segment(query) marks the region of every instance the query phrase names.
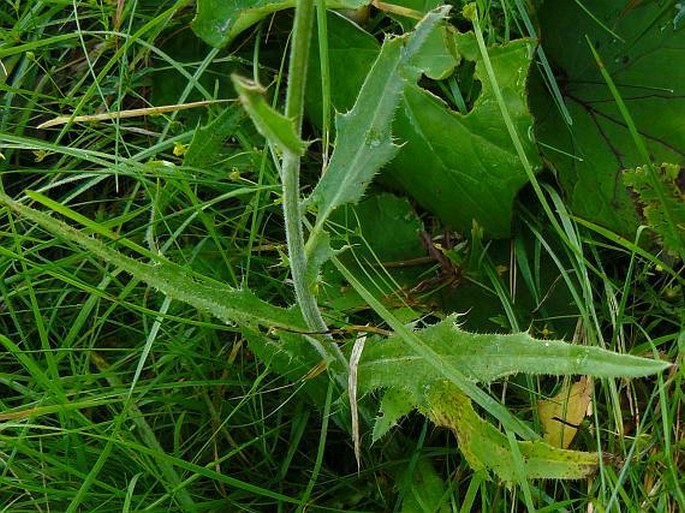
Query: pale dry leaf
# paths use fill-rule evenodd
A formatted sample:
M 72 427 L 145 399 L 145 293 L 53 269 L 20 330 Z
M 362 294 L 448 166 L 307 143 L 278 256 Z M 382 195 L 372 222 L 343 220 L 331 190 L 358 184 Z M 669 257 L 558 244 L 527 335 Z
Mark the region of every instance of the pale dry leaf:
M 350 356 L 348 382 L 348 390 L 350 405 L 352 428 L 352 434 L 355 458 L 357 463 L 358 470 L 360 469 L 361 461 L 360 437 L 357 398 L 357 372 L 359 363 L 367 336 L 363 335 L 356 339 Z
M 592 380 L 585 376 L 572 384 L 565 384 L 559 392 L 553 397 L 538 402 L 538 412 L 544 431 L 543 439 L 553 446 L 563 448 L 568 448 L 576 434 L 579 425 L 590 410 L 592 393 Z

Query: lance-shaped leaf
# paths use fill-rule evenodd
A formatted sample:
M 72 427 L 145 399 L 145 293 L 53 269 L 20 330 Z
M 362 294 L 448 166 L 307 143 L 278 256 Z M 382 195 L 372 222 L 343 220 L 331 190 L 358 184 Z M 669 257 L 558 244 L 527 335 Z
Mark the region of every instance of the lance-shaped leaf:
M 348 113 L 336 116 L 336 128 L 337 134 L 335 146 L 328 169 L 313 192 L 312 198 L 318 207 L 317 226 L 321 227 L 334 209 L 346 203 L 356 203 L 362 196 L 368 184 L 381 167 L 395 156 L 399 147 L 392 143 L 391 128 L 393 117 L 404 89 L 418 79 L 422 71 L 413 58 L 419 53 L 448 12 L 449 7 L 442 7 L 427 14 L 412 33 L 406 36 L 386 40 L 360 91 L 354 106 Z
M 512 448 L 512 442 L 500 431 L 477 414 L 468 396 L 453 383 L 446 380 L 436 366 L 409 348 L 401 337 L 393 336 L 384 341 L 372 340 L 368 342 L 358 367 L 358 389 L 360 393 L 387 387 L 390 399 L 383 401 L 382 416 L 377 419 L 374 429 L 374 440 L 385 434 L 402 415 L 415 407 L 437 424 L 453 430 L 459 441 L 460 449 L 473 469 L 488 469 L 509 484 L 523 478 L 542 478 L 575 479 L 584 477 L 595 470 L 599 460 L 599 454 L 559 449 L 540 441 L 515 442 L 516 452 Z M 580 374 L 601 377 L 638 377 L 662 371 L 671 365 L 667 362 L 614 353 L 600 348 L 574 345 L 558 340 L 537 340 L 524 333 L 508 335 L 467 333 L 458 327 L 458 316 L 454 315 L 435 325 L 418 332 L 417 336 L 439 356 L 446 366 L 460 369 L 466 377 L 478 382 L 490 382 L 497 378 L 517 373 L 561 375 Z M 517 452 L 523 459 L 517 462 Z
M 231 79 L 239 95 L 240 101 L 260 133 L 281 152 L 290 152 L 297 155 L 303 155 L 307 146 L 297 134 L 293 121 L 277 111 L 267 103 L 264 94 L 266 89 L 255 83 L 237 75 L 232 75 Z
M 197 0 L 197 15 L 191 24 L 196 35 L 215 48 L 220 48 L 227 45 L 240 33 L 267 16 L 272 13 L 295 6 L 295 0 Z M 329 9 L 356 9 L 370 3 L 365 0 L 329 0 L 325 3 Z
M 615 353 L 598 347 L 582 346 L 558 340 L 543 340 L 535 339 L 526 333 L 504 334 L 475 334 L 460 330 L 457 316 L 451 316 L 439 323 L 416 334 L 449 366 L 460 369 L 464 375 L 476 382 L 488 383 L 502 377 L 518 373 L 537 375 L 584 375 L 607 378 L 624 377 L 642 377 L 662 371 L 671 366 L 668 362 Z M 421 387 L 444 378 L 431 363 L 407 348 L 404 341 L 396 335 L 384 341 L 368 341 L 359 366 L 359 390 L 368 392 L 378 388 L 401 387 L 417 393 L 421 393 Z
M 188 270 L 138 246 L 109 232 L 95 223 L 89 222 L 78 214 L 36 193 L 30 193 L 32 198 L 54 207 L 63 213 L 87 223 L 88 227 L 153 260 L 153 264 L 144 263 L 129 257 L 65 223 L 42 212 L 26 206 L 4 195 L 0 195 L 0 204 L 5 204 L 19 215 L 34 222 L 55 236 L 74 243 L 163 293 L 213 315 L 224 322 L 231 323 L 235 322 L 270 327 L 278 327 L 293 331 L 306 331 L 306 326 L 297 312 L 276 307 L 261 300 L 248 290 L 236 289 L 199 275 L 190 275 Z
M 400 188 L 453 228 L 469 232 L 474 219 L 484 228 L 488 237 L 505 237 L 509 235 L 514 199 L 528 178 L 515 149 L 498 105 L 473 33 L 455 34 L 451 31 L 433 31 L 415 59 L 428 78 L 442 78 L 457 66 L 453 78 L 468 99 L 472 100 L 479 83 L 482 87 L 471 108 L 462 105 L 459 112 L 432 92 L 414 83 L 405 88 L 392 127 L 395 142 L 402 145 L 400 151 L 385 167 L 380 179 L 395 189 Z M 376 40 L 347 21 L 331 16 L 328 23 L 332 90 L 331 101 L 338 110 L 345 110 L 352 105 L 377 47 Z M 541 162 L 530 133 L 533 120 L 528 108 L 526 86 L 528 73 L 533 56 L 534 41 L 522 39 L 488 49 L 490 60 L 511 117 L 531 164 L 537 171 Z M 314 84 L 320 83 L 319 64 L 314 51 L 308 73 L 310 88 L 306 98 L 308 115 L 314 123 L 320 122 L 322 98 Z M 411 3 L 410 7 L 423 8 L 418 4 Z

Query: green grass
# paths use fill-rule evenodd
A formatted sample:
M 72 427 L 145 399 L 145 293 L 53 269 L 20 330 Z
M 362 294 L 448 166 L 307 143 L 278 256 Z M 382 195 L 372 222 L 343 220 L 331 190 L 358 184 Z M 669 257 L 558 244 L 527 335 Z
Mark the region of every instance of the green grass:
M 427 460 L 442 481 L 446 511 L 589 511 L 685 511 L 682 356 L 685 349 L 682 262 L 576 221 L 549 180 L 541 178 L 537 190 L 522 193 L 512 240 L 478 244 L 471 238 L 475 266 L 457 289 L 445 287 L 415 299 L 423 316 L 437 318 L 454 309 L 467 311 L 458 294 L 468 286 L 482 291 L 483 310 L 465 315 L 465 325 L 475 330 L 524 330 L 638 355 L 655 356 L 681 364 L 662 376 L 635 380 L 602 380 L 595 385 L 592 414 L 583 421 L 573 448 L 607 453 L 597 474 L 584 481 L 532 481 L 509 489 L 472 471 L 458 451 L 453 436 L 417 414 L 407 416 L 398 428 L 372 446 L 367 435 L 362 440 L 362 467 L 357 471 L 350 434 L 337 423 L 342 406 L 329 383 L 322 412 L 311 405 L 306 380 L 292 382 L 278 375 L 250 351 L 243 330 L 161 294 L 111 264 L 3 209 L 0 223 L 0 512 L 314 511 L 397 511 L 429 486 L 412 484 L 412 473 Z M 194 6 L 181 2 L 125 2 L 120 25 L 116 27 L 116 3 L 5 3 L 0 9 L 0 182 L 1 192 L 44 211 L 48 208 L 27 198 L 26 190 L 37 191 L 110 231 L 197 273 L 234 286 L 248 287 L 270 303 L 288 307 L 296 302 L 287 262 L 279 176 L 268 146 L 245 118 L 221 148 L 219 161 L 208 167 L 184 167 L 173 149 L 190 143 L 197 127 L 219 117 L 224 106 L 132 119 L 38 130 L 35 126 L 58 115 L 95 113 L 234 96 L 228 73 L 255 74 L 266 84 L 284 81 L 284 49 L 290 18 L 282 13 L 220 52 L 200 44 L 189 29 Z M 511 412 L 540 430 L 534 403 L 557 392 L 563 379 L 516 376 L 489 388 Z M 524 32 L 524 20 L 517 10 L 486 1 L 483 28 L 488 45 Z M 368 309 L 356 312 L 326 312 L 340 322 L 388 327 Z M 316 145 L 303 166 L 303 186 L 311 189 L 323 152 Z M 395 26 L 377 11 L 372 22 L 375 29 Z M 443 227 L 423 213 L 435 236 Z M 104 240 L 103 234 L 84 227 L 82 232 Z M 310 140 L 320 136 L 306 124 Z

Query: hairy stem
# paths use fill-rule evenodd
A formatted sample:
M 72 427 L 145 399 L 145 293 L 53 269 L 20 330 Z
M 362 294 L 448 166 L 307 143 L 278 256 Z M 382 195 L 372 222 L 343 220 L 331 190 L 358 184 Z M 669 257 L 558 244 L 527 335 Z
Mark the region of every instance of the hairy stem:
M 301 158 L 293 152 L 286 151 L 283 156 L 281 169 L 283 192 L 282 196 L 289 261 L 297 301 L 309 329 L 315 332 L 324 332 L 328 329 L 320 311 L 315 297 L 306 276 L 307 266 L 303 232 L 299 177 Z M 294 121 L 297 133 L 301 135 L 307 65 L 314 17 L 314 0 L 297 0 L 291 45 L 285 115 Z M 327 352 L 328 356 L 346 366 L 346 361 L 337 345 L 331 343 Z
M 295 17 L 291 43 L 291 49 L 288 73 L 288 86 L 286 98 L 285 115 L 294 121 L 297 133 L 301 133 L 302 118 L 303 114 L 306 74 L 314 16 L 314 0 L 297 0 L 295 8 Z

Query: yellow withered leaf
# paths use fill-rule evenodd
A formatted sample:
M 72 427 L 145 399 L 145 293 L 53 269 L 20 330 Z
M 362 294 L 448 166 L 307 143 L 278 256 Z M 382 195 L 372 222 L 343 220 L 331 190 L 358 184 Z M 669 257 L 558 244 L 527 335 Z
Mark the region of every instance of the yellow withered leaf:
M 554 447 L 568 448 L 576 434 L 579 425 L 591 409 L 592 383 L 591 379 L 585 376 L 575 383 L 564 385 L 558 394 L 553 397 L 539 401 L 537 407 L 540 420 L 544 430 L 544 440 Z

